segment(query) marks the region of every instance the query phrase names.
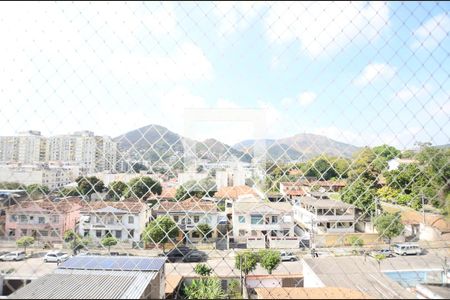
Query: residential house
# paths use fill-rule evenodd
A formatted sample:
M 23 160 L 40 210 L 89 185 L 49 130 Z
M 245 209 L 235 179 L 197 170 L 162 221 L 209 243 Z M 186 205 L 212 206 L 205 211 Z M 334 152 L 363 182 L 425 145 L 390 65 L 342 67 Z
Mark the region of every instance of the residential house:
M 198 198 L 190 198 L 182 201 L 163 201 L 158 205 L 154 207 L 153 213 L 156 217 L 161 216 L 170 216 L 180 229 L 180 234 L 179 238 L 185 242 L 199 242 L 203 238 L 196 230 L 198 224 L 208 224 L 211 228 L 211 232 L 206 238 L 217 239 L 217 231 L 218 225 L 222 220 L 226 222 L 226 218 L 219 213 L 215 204 L 209 201 L 204 201 Z
M 355 289 L 332 287 L 303 288 L 301 287 L 259 287 L 254 289 L 256 295 L 255 299 L 371 299 L 373 298 L 360 291 Z
M 280 193 L 283 195 L 292 199 L 295 197 L 304 196 L 311 192 L 315 191 L 328 192 L 338 192 L 346 186 L 346 182 L 342 180 L 337 180 L 333 181 L 331 180 L 327 181 L 323 180 L 310 180 L 304 179 L 306 180 L 300 180 L 293 182 L 284 182 L 280 183 Z
M 282 195 L 291 199 L 294 197 L 303 196 L 305 195 L 304 186 L 307 186 L 305 182 L 281 182 L 280 185 L 280 192 Z
M 295 198 L 293 208 L 295 221 L 302 227 L 308 230 L 317 233 L 348 233 L 355 232 L 356 213 L 356 207 L 352 205 L 344 203 L 344 202 L 327 199 L 319 199 L 308 196 Z
M 232 208 L 233 204 L 240 196 L 247 195 L 251 195 L 258 196 L 257 192 L 252 188 L 243 184 L 242 186 L 224 187 L 218 190 L 214 195 L 217 200 L 218 205 L 225 205 L 225 211 L 227 215 L 231 218 Z
M 130 241 L 139 242 L 142 233 L 150 217 L 150 209 L 144 202 L 137 200 L 133 201 L 129 200 L 113 202 L 100 201 L 91 203 L 80 212 L 79 234 L 83 236 L 88 236 L 97 241 L 101 239 L 107 235 L 111 235 L 121 241 Z
M 39 240 L 47 242 L 61 242 L 65 231 L 75 228 L 76 223 L 79 219 L 81 210 L 83 205 L 79 198 L 75 197 L 62 198 L 57 202 L 53 202 L 48 199 L 44 199 L 32 201 L 23 201 L 18 204 L 13 205 L 6 209 L 5 236 L 18 239 L 22 236 L 32 236 Z
M 292 205 L 287 202 L 280 202 L 276 203 L 272 202 L 264 201 L 253 195 L 244 195 L 239 197 L 233 204 L 232 214 L 233 238 L 235 243 L 246 243 L 248 248 L 264 248 L 268 247 L 275 248 L 279 247 L 294 248 L 299 248 L 299 238 L 294 235 L 294 224 Z

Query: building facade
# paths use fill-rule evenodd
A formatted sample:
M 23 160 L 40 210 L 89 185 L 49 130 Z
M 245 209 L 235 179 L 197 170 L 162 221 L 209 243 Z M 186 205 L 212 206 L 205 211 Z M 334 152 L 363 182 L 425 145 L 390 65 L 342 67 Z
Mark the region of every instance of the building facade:
M 74 230 L 76 223 L 79 219 L 82 203 L 78 197 L 72 197 L 63 199 L 58 202 L 53 202 L 47 199 L 32 201 L 25 201 L 12 206 L 6 210 L 5 236 L 9 238 L 13 238 L 17 239 L 23 236 L 31 236 L 38 240 L 46 242 L 61 242 L 65 231 L 70 229 Z
M 303 197 L 295 198 L 293 206 L 295 221 L 302 227 L 308 230 L 317 233 L 350 233 L 355 232 L 356 212 L 356 208 L 355 206 L 338 201 L 327 199 L 319 199 L 307 196 Z
M 114 237 L 120 241 L 130 241 L 139 242 L 143 231 L 150 217 L 150 210 L 146 204 L 138 201 L 126 201 L 110 202 L 101 201 L 92 203 L 81 211 L 78 229 L 80 235 L 86 237 L 91 237 L 93 241 L 98 241 L 106 236 L 110 236 Z

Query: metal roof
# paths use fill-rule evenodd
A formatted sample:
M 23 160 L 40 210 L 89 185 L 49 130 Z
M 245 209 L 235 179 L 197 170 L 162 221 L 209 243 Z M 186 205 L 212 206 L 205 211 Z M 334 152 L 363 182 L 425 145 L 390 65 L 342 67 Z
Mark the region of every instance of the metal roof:
M 159 271 L 164 265 L 165 259 L 161 258 L 139 257 L 113 257 L 91 256 L 76 256 L 69 259 L 59 266 L 59 269 L 67 269 L 90 270 L 104 270 L 127 271 Z
M 143 294 L 152 280 L 156 276 L 157 272 L 110 271 L 57 270 L 54 273 L 46 275 L 33 281 L 9 296 L 8 299 L 134 299 L 141 298 Z

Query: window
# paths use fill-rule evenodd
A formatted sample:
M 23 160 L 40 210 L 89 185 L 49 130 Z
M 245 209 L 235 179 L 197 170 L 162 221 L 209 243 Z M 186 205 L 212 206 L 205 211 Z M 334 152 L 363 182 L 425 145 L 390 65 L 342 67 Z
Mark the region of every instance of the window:
M 86 237 L 90 236 L 89 235 L 89 231 L 87 230 L 86 230 L 83 232 L 83 236 Z
M 27 221 L 27 216 L 25 215 L 20 215 L 19 219 L 20 217 L 20 223 L 26 223 Z
M 239 236 L 245 236 L 246 234 L 246 230 L 239 230 Z
M 194 223 L 198 223 L 199 221 L 199 216 L 194 216 Z
M 179 220 L 179 216 L 173 216 L 173 219 L 177 224 Z
M 10 218 L 11 223 L 12 222 L 16 222 L 17 220 L 17 215 L 11 215 Z
M 15 236 L 15 229 L 10 229 L 8 233 L 8 236 L 13 237 Z
M 44 224 L 45 222 L 45 217 L 39 217 L 38 220 L 39 225 L 40 224 Z
M 58 223 L 59 221 L 59 215 L 52 215 L 50 218 L 52 223 Z
M 29 220 L 30 218 L 30 221 L 32 221 L 34 220 L 34 216 L 30 216 Z
M 117 239 L 121 239 L 122 237 L 122 231 L 120 230 L 116 230 L 115 232 L 115 236 Z
M 195 232 L 192 232 L 192 237 L 195 238 L 199 238 L 200 236 L 198 232 L 197 231 L 193 231 Z
M 134 229 L 133 229 L 129 231 L 128 236 L 130 238 L 134 238 Z
M 251 232 L 251 236 L 254 237 L 258 236 L 257 235 L 257 231 L 253 230 Z
M 52 230 L 51 235 L 53 237 L 58 237 L 59 235 L 57 230 Z
M 48 231 L 40 231 L 40 235 L 44 237 L 47 237 L 48 235 Z
M 259 214 L 257 215 L 251 215 L 251 224 L 262 224 L 263 222 L 263 216 Z
M 27 234 L 27 229 L 22 229 L 21 231 L 21 235 L 24 236 L 28 235 Z
M 239 223 L 242 223 L 240 224 L 245 223 L 245 216 L 239 216 Z
M 97 238 L 101 238 L 102 235 L 102 231 L 100 230 L 96 230 L 96 236 Z
M 128 223 L 130 224 L 134 224 L 134 217 L 132 216 L 128 216 Z
M 274 224 L 278 223 L 278 217 L 276 216 L 272 216 L 271 219 L 271 223 Z

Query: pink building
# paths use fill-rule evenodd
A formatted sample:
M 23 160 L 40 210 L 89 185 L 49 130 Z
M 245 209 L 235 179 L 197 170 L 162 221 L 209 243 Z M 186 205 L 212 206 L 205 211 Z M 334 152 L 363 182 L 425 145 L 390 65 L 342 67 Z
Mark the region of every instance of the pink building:
M 6 237 L 19 239 L 22 236 L 33 236 L 36 240 L 52 242 L 62 242 L 64 232 L 70 229 L 75 230 L 76 223 L 79 219 L 82 204 L 78 197 L 74 199 L 70 197 L 57 202 L 53 202 L 47 199 L 32 201 L 25 201 L 10 207 L 6 212 L 5 235 Z

